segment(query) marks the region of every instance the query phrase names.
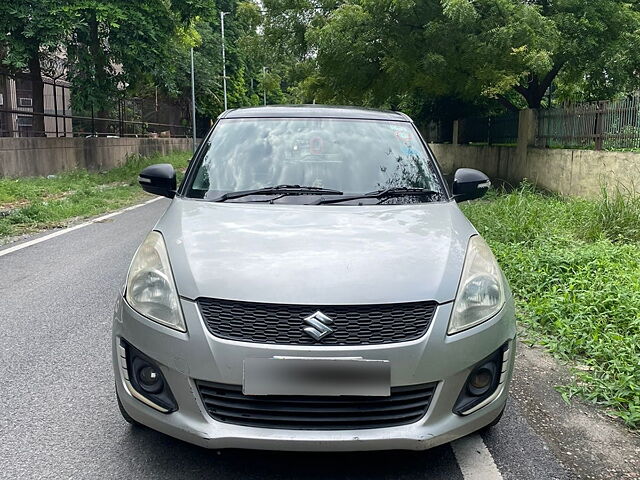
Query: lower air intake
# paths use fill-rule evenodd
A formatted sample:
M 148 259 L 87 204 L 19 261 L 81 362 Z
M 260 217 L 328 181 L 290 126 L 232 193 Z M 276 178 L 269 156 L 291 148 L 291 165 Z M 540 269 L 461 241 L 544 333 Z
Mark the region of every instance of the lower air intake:
M 242 394 L 242 386 L 221 384 L 202 381 L 196 381 L 201 398 L 210 416 L 216 420 L 226 423 L 265 428 L 317 430 L 338 430 L 365 429 L 389 427 L 413 423 L 419 420 L 426 414 L 436 387 L 437 383 L 397 387 L 392 387 L 390 397 L 342 396 L 251 396 Z

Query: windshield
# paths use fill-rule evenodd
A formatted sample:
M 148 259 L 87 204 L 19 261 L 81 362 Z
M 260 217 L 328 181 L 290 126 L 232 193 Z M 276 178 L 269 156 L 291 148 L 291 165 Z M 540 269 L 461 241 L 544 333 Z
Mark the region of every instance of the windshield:
M 187 196 L 212 200 L 225 193 L 251 190 L 281 185 L 311 187 L 336 190 L 347 195 L 400 187 L 423 188 L 437 192 L 435 199 L 443 199 L 444 192 L 437 173 L 411 123 L 400 122 L 318 118 L 287 118 L 261 119 L 226 119 L 219 122 L 209 140 L 210 144 L 187 189 Z M 332 194 L 307 191 L 305 195 L 286 195 L 270 193 L 279 202 L 312 203 L 319 196 L 326 197 Z M 395 202 L 433 201 L 434 197 L 393 198 Z M 233 201 L 258 201 L 255 195 L 246 195 Z

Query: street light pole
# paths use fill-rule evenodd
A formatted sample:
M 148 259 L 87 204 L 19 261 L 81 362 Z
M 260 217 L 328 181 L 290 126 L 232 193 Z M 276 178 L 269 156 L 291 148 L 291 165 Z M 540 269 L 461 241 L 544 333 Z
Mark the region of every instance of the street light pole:
M 230 12 L 224 12 L 220 11 L 221 27 L 222 52 L 223 72 L 223 82 L 224 104 L 224 110 L 227 110 L 228 106 L 227 99 L 227 88 L 226 65 L 225 48 L 224 25 L 224 16 Z
M 192 105 L 192 128 L 193 144 L 192 146 L 194 153 L 196 149 L 196 115 L 195 92 L 195 85 L 194 62 L 194 52 L 193 48 L 190 49 L 191 61 L 191 83 Z
M 263 76 L 262 80 L 263 88 L 263 102 L 265 106 L 267 105 L 266 96 L 266 86 L 265 82 L 266 78 L 266 68 L 264 65 L 262 68 Z

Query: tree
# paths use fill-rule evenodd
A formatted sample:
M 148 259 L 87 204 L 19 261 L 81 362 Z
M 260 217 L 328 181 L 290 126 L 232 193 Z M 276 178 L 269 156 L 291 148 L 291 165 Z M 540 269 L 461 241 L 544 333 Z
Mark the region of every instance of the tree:
M 558 39 L 550 53 L 550 64 L 540 72 L 532 72 L 512 88 L 523 96 L 530 108 L 539 108 L 546 91 L 557 78 L 563 87 L 560 93 L 562 99 L 602 99 L 611 98 L 622 92 L 628 92 L 640 86 L 640 77 L 637 69 L 640 64 L 640 16 L 635 5 L 628 1 L 612 0 L 537 0 L 533 2 L 541 15 L 552 23 Z
M 56 55 L 64 59 L 67 78 L 74 85 L 73 106 L 76 111 L 95 113 L 97 117 L 107 117 L 114 109 L 114 102 L 126 91 L 144 90 L 150 85 L 162 85 L 175 71 L 176 66 L 172 61 L 176 48 L 186 38 L 195 14 L 215 13 L 213 0 L 148 0 L 132 2 L 127 0 L 16 0 L 0 3 L 0 49 L 4 52 L 2 63 L 14 72 L 29 70 L 33 87 L 33 107 L 35 112 L 44 112 L 42 66 L 50 63 L 49 59 Z M 44 117 L 35 115 L 34 130 L 42 134 L 44 130 Z M 106 131 L 107 126 L 97 121 L 97 131 Z
M 600 100 L 613 98 L 621 93 L 627 93 L 640 87 L 640 18 L 638 2 L 603 0 L 566 0 L 556 3 L 549 0 L 538 0 L 537 3 L 543 14 L 553 20 L 560 34 L 561 42 L 554 54 L 554 64 L 550 74 L 557 72 L 556 94 L 560 100 Z M 535 94 L 535 81 L 527 88 Z M 538 95 L 545 84 L 538 84 Z
M 208 0 L 168 2 L 164 0 L 148 0 L 137 2 L 125 0 L 77 0 L 74 4 L 74 11 L 79 19 L 67 44 L 68 63 L 69 69 L 68 77 L 74 86 L 73 104 L 77 110 L 96 113 L 97 117 L 107 117 L 114 108 L 114 101 L 126 91 L 132 92 L 144 90 L 150 86 L 162 85 L 175 75 L 177 65 L 173 61 L 177 53 L 188 49 L 192 16 L 197 10 L 207 13 L 213 10 L 213 4 Z M 106 132 L 107 126 L 102 122 L 97 122 L 98 132 Z
M 267 23 L 273 31 L 265 30 L 265 34 L 277 39 L 291 29 L 300 49 L 299 56 L 316 62 L 315 74 L 303 82 L 308 94 L 321 101 L 396 107 L 415 103 L 417 99 L 455 98 L 471 104 L 482 98 L 496 99 L 505 108 L 540 107 L 548 89 L 555 80 L 561 92 L 576 92 L 585 96 L 610 96 L 639 85 L 637 67 L 640 63 L 640 19 L 636 5 L 620 0 L 350 0 L 335 3 L 329 14 L 330 4 L 301 2 L 297 0 L 268 0 L 264 5 L 273 10 Z M 277 18 L 289 9 L 294 10 L 283 19 Z
M 9 2 L 0 2 L 0 48 L 3 52 L 2 65 L 12 72 L 17 72 L 28 69 L 32 87 L 32 104 L 34 112 L 44 112 L 44 91 L 42 64 L 43 59 L 50 58 L 59 53 L 61 42 L 71 30 L 75 20 L 73 13 L 69 8 L 69 3 L 62 0 L 13 0 Z M 36 135 L 44 135 L 45 130 L 44 119 L 43 115 L 34 115 L 33 122 L 33 129 Z
M 183 106 L 186 119 L 191 105 L 190 48 L 194 47 L 195 59 L 197 107 L 200 116 L 216 117 L 223 108 L 221 42 L 219 12 L 226 11 L 226 64 L 229 106 L 234 107 L 260 103 L 263 84 L 267 85 L 270 101 L 283 101 L 280 79 L 285 75 L 269 49 L 265 49 L 257 28 L 262 20 L 259 4 L 249 1 L 227 0 L 63 0 L 15 0 L 0 3 L 0 31 L 8 35 L 0 37 L 0 60 L 15 73 L 29 68 L 34 79 L 34 108 L 42 111 L 43 103 L 41 71 L 58 52 L 64 60 L 63 70 L 73 86 L 72 107 L 77 114 L 104 118 L 115 117 L 119 98 L 135 96 L 143 97 L 159 93 L 162 97 L 174 99 Z M 96 130 L 101 133 L 109 132 L 108 121 L 95 120 Z M 44 130 L 42 116 L 34 118 L 42 125 L 36 130 Z M 267 76 L 262 76 L 262 68 L 266 65 L 270 67 Z
M 230 108 L 234 108 L 258 103 L 258 98 L 251 88 L 252 80 L 257 80 L 262 67 L 258 67 L 252 56 L 255 52 L 252 48 L 257 26 L 260 21 L 260 13 L 257 5 L 249 2 L 230 2 L 219 5 L 210 15 L 198 17 L 193 23 L 194 38 L 187 44 L 177 45 L 171 57 L 174 66 L 163 80 L 163 86 L 170 95 L 184 99 L 185 106 L 190 104 L 191 93 L 190 80 L 190 60 L 188 48 L 191 44 L 194 48 L 196 107 L 199 114 L 214 119 L 224 108 L 222 75 L 221 32 L 219 18 L 219 10 L 229 13 L 225 17 L 225 33 L 228 104 Z

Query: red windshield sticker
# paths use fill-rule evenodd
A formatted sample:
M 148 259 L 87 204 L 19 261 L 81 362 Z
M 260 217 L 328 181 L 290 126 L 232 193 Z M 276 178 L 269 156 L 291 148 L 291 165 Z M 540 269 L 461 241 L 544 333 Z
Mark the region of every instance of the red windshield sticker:
M 317 155 L 322 154 L 323 150 L 323 142 L 322 138 L 318 137 L 312 137 L 309 141 L 309 150 L 311 154 Z

